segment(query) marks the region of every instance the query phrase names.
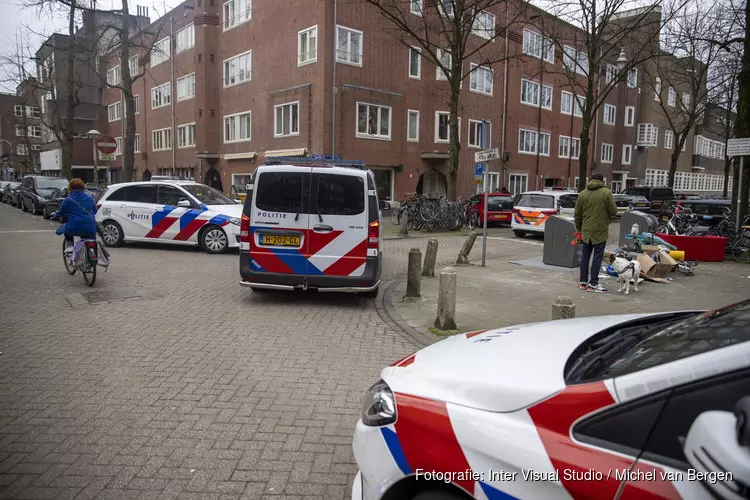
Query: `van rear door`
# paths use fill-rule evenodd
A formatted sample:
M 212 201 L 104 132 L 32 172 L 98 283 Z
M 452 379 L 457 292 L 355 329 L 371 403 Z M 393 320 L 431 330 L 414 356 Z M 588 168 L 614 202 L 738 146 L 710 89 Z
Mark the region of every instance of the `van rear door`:
M 270 169 L 259 168 L 251 194 L 253 198 L 250 233 L 250 248 L 249 253 L 251 269 L 256 272 L 263 272 L 287 274 L 308 274 L 308 234 L 310 202 L 310 186 L 311 168 L 299 166 L 275 166 Z
M 365 172 L 339 167 L 313 167 L 311 189 L 312 197 L 309 221 L 309 236 L 308 257 L 310 274 L 320 273 L 329 276 L 350 276 L 355 277 L 364 275 L 367 252 L 368 225 L 367 210 L 367 192 L 365 184 Z

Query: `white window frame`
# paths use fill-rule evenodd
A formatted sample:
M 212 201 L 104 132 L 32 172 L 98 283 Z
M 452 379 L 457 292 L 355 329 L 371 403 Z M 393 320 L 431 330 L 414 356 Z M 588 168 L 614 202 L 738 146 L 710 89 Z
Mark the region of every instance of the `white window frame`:
M 362 31 L 351 28 L 341 25 L 336 25 L 336 32 L 335 42 L 336 52 L 336 62 L 362 68 L 363 64 L 363 51 L 364 37 Z M 358 60 L 353 60 L 351 48 L 352 35 L 359 35 L 359 53 L 355 55 L 358 56 Z M 341 51 L 340 48 L 339 40 L 342 34 L 342 30 L 347 32 L 347 51 Z
M 560 135 L 558 143 L 558 158 L 570 158 L 571 150 L 570 151 L 571 145 L 571 136 L 566 136 Z
M 167 106 L 171 104 L 172 95 L 171 90 L 171 82 L 166 82 L 166 83 L 152 87 L 151 90 L 152 110 L 161 108 Z M 158 96 L 158 105 L 154 105 L 157 100 L 155 96 Z
M 601 163 L 606 164 L 612 164 L 613 160 L 614 145 L 609 143 L 602 143 L 601 148 Z
M 108 120 L 111 123 L 122 119 L 122 102 L 118 101 L 114 103 L 107 106 Z
M 573 102 L 574 94 L 570 92 L 565 91 L 561 91 L 561 104 L 560 113 L 567 115 L 572 115 L 574 107 Z M 566 111 L 565 106 L 566 100 L 568 100 L 570 109 Z
M 223 143 L 233 143 L 250 142 L 252 139 L 252 112 L 250 110 L 226 115 L 222 118 L 223 135 Z M 236 118 L 235 124 L 231 125 L 236 135 L 239 135 L 239 117 L 246 115 L 249 117 L 248 132 L 248 137 L 239 139 L 227 140 L 227 135 L 226 131 L 227 127 L 227 119 L 232 119 Z
M 451 137 L 450 116 L 450 112 L 446 111 L 435 111 L 434 130 L 434 142 L 438 144 L 446 144 L 450 143 Z M 443 139 L 439 138 L 439 116 L 448 116 L 448 121 L 447 132 L 448 136 L 447 139 Z M 459 116 L 458 121 L 458 133 L 460 138 L 461 126 L 461 119 Z
M 630 88 L 636 88 L 637 86 L 638 76 L 638 72 L 637 68 L 630 68 L 628 71 L 626 79 L 627 81 L 627 86 Z
M 664 131 L 664 149 L 673 150 L 674 146 L 675 135 L 673 131 L 668 129 Z
M 540 132 L 531 129 L 519 128 L 518 139 L 518 150 L 519 154 L 529 155 L 550 156 L 550 144 L 551 134 L 547 132 Z M 532 134 L 535 138 L 533 151 L 527 151 L 522 149 L 522 142 L 525 146 L 526 141 L 522 141 L 522 137 L 526 134 Z M 542 153 L 540 150 L 541 139 L 543 136 L 547 137 L 546 146 L 547 144 L 546 153 Z
M 106 76 L 106 80 L 108 85 L 119 85 L 121 82 L 121 77 L 120 66 L 119 64 L 108 70 Z
M 626 106 L 624 116 L 624 127 L 633 127 L 635 123 L 635 106 Z M 627 119 L 630 118 L 630 120 Z
M 298 51 L 297 66 L 299 67 L 317 62 L 318 42 L 318 24 L 304 29 L 298 32 Z M 303 39 L 306 39 L 307 50 L 303 52 Z M 314 35 L 314 46 L 310 43 L 311 35 Z
M 26 134 L 26 128 L 20 125 L 16 125 L 15 128 L 16 137 L 24 137 Z
M 171 46 L 170 37 L 166 36 L 155 43 L 152 48 L 151 53 L 151 61 L 150 65 L 152 69 L 153 68 L 169 60 L 171 56 Z M 166 44 L 166 49 L 162 46 Z
M 14 115 L 18 117 L 22 117 L 24 113 L 24 106 L 22 105 L 14 105 Z
M 514 173 L 509 173 L 509 188 L 513 195 L 518 195 L 524 192 L 528 191 L 528 174 Z M 518 193 L 514 192 L 512 188 L 517 184 L 521 184 L 522 186 Z M 513 181 L 516 180 L 516 182 Z
M 175 37 L 176 53 L 178 54 L 186 51 L 191 49 L 195 47 L 195 30 L 194 23 L 191 23 L 176 32 Z
M 608 64 L 606 65 L 605 74 L 605 82 L 608 84 L 615 80 L 617 76 L 618 70 L 616 66 L 612 64 Z
M 228 88 L 248 82 L 252 81 L 252 49 L 225 59 L 222 64 L 223 78 L 223 88 Z M 246 55 L 248 62 L 245 73 L 241 73 L 239 69 L 239 64 Z M 234 77 L 235 81 L 227 83 L 228 75 L 231 77 L 232 70 L 234 70 Z M 247 77 L 241 80 L 240 76 L 244 74 Z
M 606 125 L 616 125 L 616 106 L 606 103 L 604 104 L 602 122 Z
M 134 153 L 141 153 L 140 135 L 141 134 L 137 133 L 134 136 Z
M 355 109 L 355 136 L 358 138 L 379 140 L 390 141 L 392 136 L 393 110 L 391 106 L 366 102 L 362 101 L 357 101 Z M 374 107 L 378 108 L 378 122 L 376 128 L 377 134 L 371 134 L 359 131 L 359 110 L 360 106 L 366 106 L 367 108 L 366 114 L 369 118 L 369 108 Z M 381 124 L 381 109 L 388 109 L 388 134 L 384 135 L 380 134 Z
M 437 48 L 436 55 L 439 61 L 441 61 L 444 66 L 451 68 L 452 66 L 452 54 L 448 51 L 443 49 Z M 448 78 L 441 67 L 436 65 L 436 81 L 448 81 Z M 447 62 L 443 61 L 447 55 Z
M 567 45 L 563 45 L 563 66 L 567 71 L 586 76 L 590 68 L 590 63 L 585 53 L 578 51 L 575 47 Z
M 16 154 L 19 156 L 28 156 L 28 151 L 26 145 L 27 144 L 17 144 L 16 147 Z
M 478 149 L 482 149 L 482 144 L 481 146 L 482 139 L 481 135 L 482 131 L 482 121 L 469 119 L 468 132 L 467 144 L 469 148 Z M 475 133 L 475 137 L 472 137 L 472 128 L 473 124 L 476 128 Z M 478 139 L 479 142 L 472 142 L 472 139 Z
M 40 151 L 42 150 L 42 146 L 38 144 L 32 144 L 31 146 L 31 150 L 34 151 Z
M 123 154 L 122 151 L 123 146 L 122 137 L 116 137 L 115 139 L 116 145 L 116 149 L 114 153 L 115 156 L 120 156 Z
M 654 90 L 654 101 L 659 102 L 660 102 L 661 98 L 662 84 L 660 77 L 656 77 L 655 79 Z
M 581 141 L 580 137 L 571 137 L 571 144 L 570 155 L 571 153 L 570 159 L 576 160 L 580 158 L 581 146 Z
M 225 32 L 252 20 L 252 5 L 251 0 L 229 0 L 222 5 L 222 23 L 223 31 Z M 244 13 L 244 18 L 242 17 L 243 13 L 237 14 L 236 4 L 245 2 L 246 10 Z M 231 16 L 228 15 L 230 10 L 235 13 Z
M 586 100 L 585 96 L 575 95 L 576 99 L 573 100 L 573 116 L 576 117 L 582 118 L 583 114 L 583 110 L 586 104 Z
M 415 110 L 409 109 L 407 112 L 407 142 L 419 142 L 420 130 L 420 110 Z M 415 118 L 415 127 L 416 135 L 412 137 L 408 134 L 410 134 L 410 121 L 412 116 L 416 117 Z
M 184 76 L 177 79 L 177 102 L 179 102 L 195 98 L 196 92 L 196 74 L 195 72 Z M 188 90 L 190 93 L 186 96 L 180 96 L 180 83 L 188 78 L 192 77 L 192 85 L 188 84 Z
M 28 133 L 29 137 L 40 138 L 41 138 L 42 130 L 40 126 L 34 125 L 30 125 L 28 129 Z
M 548 85 L 544 85 L 522 77 L 521 84 L 520 103 L 534 107 L 540 107 L 546 110 L 552 110 L 552 101 L 553 87 Z M 539 102 L 528 101 L 524 100 L 524 83 L 528 90 L 528 87 L 535 86 L 537 90 L 535 94 Z M 549 106 L 543 105 L 545 91 L 550 96 Z
M 555 54 L 555 44 L 545 37 L 535 31 L 524 28 L 522 38 L 522 48 L 523 54 L 554 64 Z
M 152 152 L 167 151 L 171 149 L 172 140 L 171 135 L 171 128 L 161 128 L 163 129 L 152 130 Z M 161 138 L 159 142 L 163 142 L 162 147 L 157 148 L 155 147 L 157 135 Z
M 688 92 L 683 92 L 682 95 L 682 101 L 683 109 L 689 112 L 689 108 L 691 103 L 691 96 Z
M 422 63 L 421 52 L 421 48 L 413 46 L 410 46 L 409 49 L 408 68 L 407 69 L 409 79 L 421 80 L 421 69 Z M 416 53 L 417 55 L 417 60 L 416 74 L 412 72 L 412 56 Z
M 677 106 L 676 105 L 677 95 L 676 89 L 675 91 L 674 87 L 670 86 L 668 92 L 668 106 L 673 107 Z
M 196 122 L 179 125 L 177 128 L 178 142 L 178 149 L 194 148 L 196 145 Z M 183 143 L 182 139 L 183 134 L 181 133 L 183 130 L 187 131 L 185 134 L 185 139 L 188 140 L 190 139 L 190 135 L 189 131 L 192 130 L 192 143 L 187 142 Z
M 423 15 L 424 0 L 410 0 L 410 13 L 418 16 L 422 17 Z
M 136 76 L 139 74 L 139 64 L 138 55 L 134 55 L 129 58 L 128 65 L 131 76 L 131 77 Z
M 622 148 L 621 165 L 632 165 L 632 158 L 633 146 L 629 144 L 623 144 Z
M 134 107 L 135 113 L 134 111 L 135 116 L 140 114 L 140 110 L 141 104 L 140 94 L 134 94 L 133 98 L 134 100 Z
M 299 101 L 294 101 L 292 102 L 282 103 L 274 106 L 274 136 L 275 138 L 299 136 L 300 120 L 300 110 Z M 296 130 L 293 130 L 292 110 L 296 107 L 297 113 L 297 117 Z M 290 133 L 286 134 L 284 132 L 284 121 L 288 118 L 289 122 L 289 127 Z M 278 117 L 278 110 L 281 110 L 282 116 L 281 124 L 279 124 Z M 279 134 L 279 125 L 281 125 L 281 131 Z
M 494 78 L 494 72 L 491 68 L 484 66 L 480 66 L 475 64 L 471 64 L 470 83 L 470 92 L 489 96 L 493 96 Z M 484 89 L 479 89 L 478 85 L 480 81 L 485 82 L 484 78 L 480 79 L 480 73 L 484 75 L 488 71 L 490 75 L 490 82 L 489 91 L 485 91 Z
M 481 10 L 476 13 L 472 27 L 472 34 L 478 37 L 494 42 L 496 20 L 496 16 L 488 11 Z M 481 23 L 479 23 L 480 15 L 487 16 L 491 21 L 488 26 Z

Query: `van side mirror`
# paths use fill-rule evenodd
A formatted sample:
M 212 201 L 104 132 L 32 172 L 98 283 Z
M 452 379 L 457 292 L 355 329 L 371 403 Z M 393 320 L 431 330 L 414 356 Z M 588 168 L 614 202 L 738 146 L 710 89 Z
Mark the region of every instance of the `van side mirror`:
M 178 201 L 177 206 L 179 207 L 183 207 L 190 208 L 191 206 L 191 204 L 189 200 L 182 199 Z
M 386 201 L 380 200 L 379 202 L 379 206 L 380 210 L 387 211 L 391 209 L 391 207 L 390 203 Z
M 712 411 L 704 412 L 697 417 L 690 428 L 683 448 L 685 456 L 695 472 L 695 479 L 700 480 L 705 488 L 712 492 L 716 498 L 736 498 L 730 491 L 735 491 L 738 485 L 750 485 L 750 449 L 747 444 L 750 439 L 748 424 L 750 397 L 744 397 L 734 412 Z

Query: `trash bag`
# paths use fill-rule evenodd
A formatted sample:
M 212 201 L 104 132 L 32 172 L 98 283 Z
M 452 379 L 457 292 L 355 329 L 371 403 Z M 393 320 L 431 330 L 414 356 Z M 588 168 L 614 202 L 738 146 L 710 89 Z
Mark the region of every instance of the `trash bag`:
M 85 241 L 79 239 L 74 245 L 73 250 L 71 257 L 74 267 L 79 268 L 84 268 L 86 264 L 85 262 L 86 254 Z

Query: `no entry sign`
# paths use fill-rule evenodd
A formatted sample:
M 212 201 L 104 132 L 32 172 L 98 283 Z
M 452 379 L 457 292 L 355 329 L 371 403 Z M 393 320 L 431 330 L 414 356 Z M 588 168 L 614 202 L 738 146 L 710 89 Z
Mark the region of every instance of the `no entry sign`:
M 115 152 L 117 148 L 117 144 L 115 138 L 108 136 L 103 136 L 98 138 L 96 142 L 96 146 L 99 152 L 107 155 Z

